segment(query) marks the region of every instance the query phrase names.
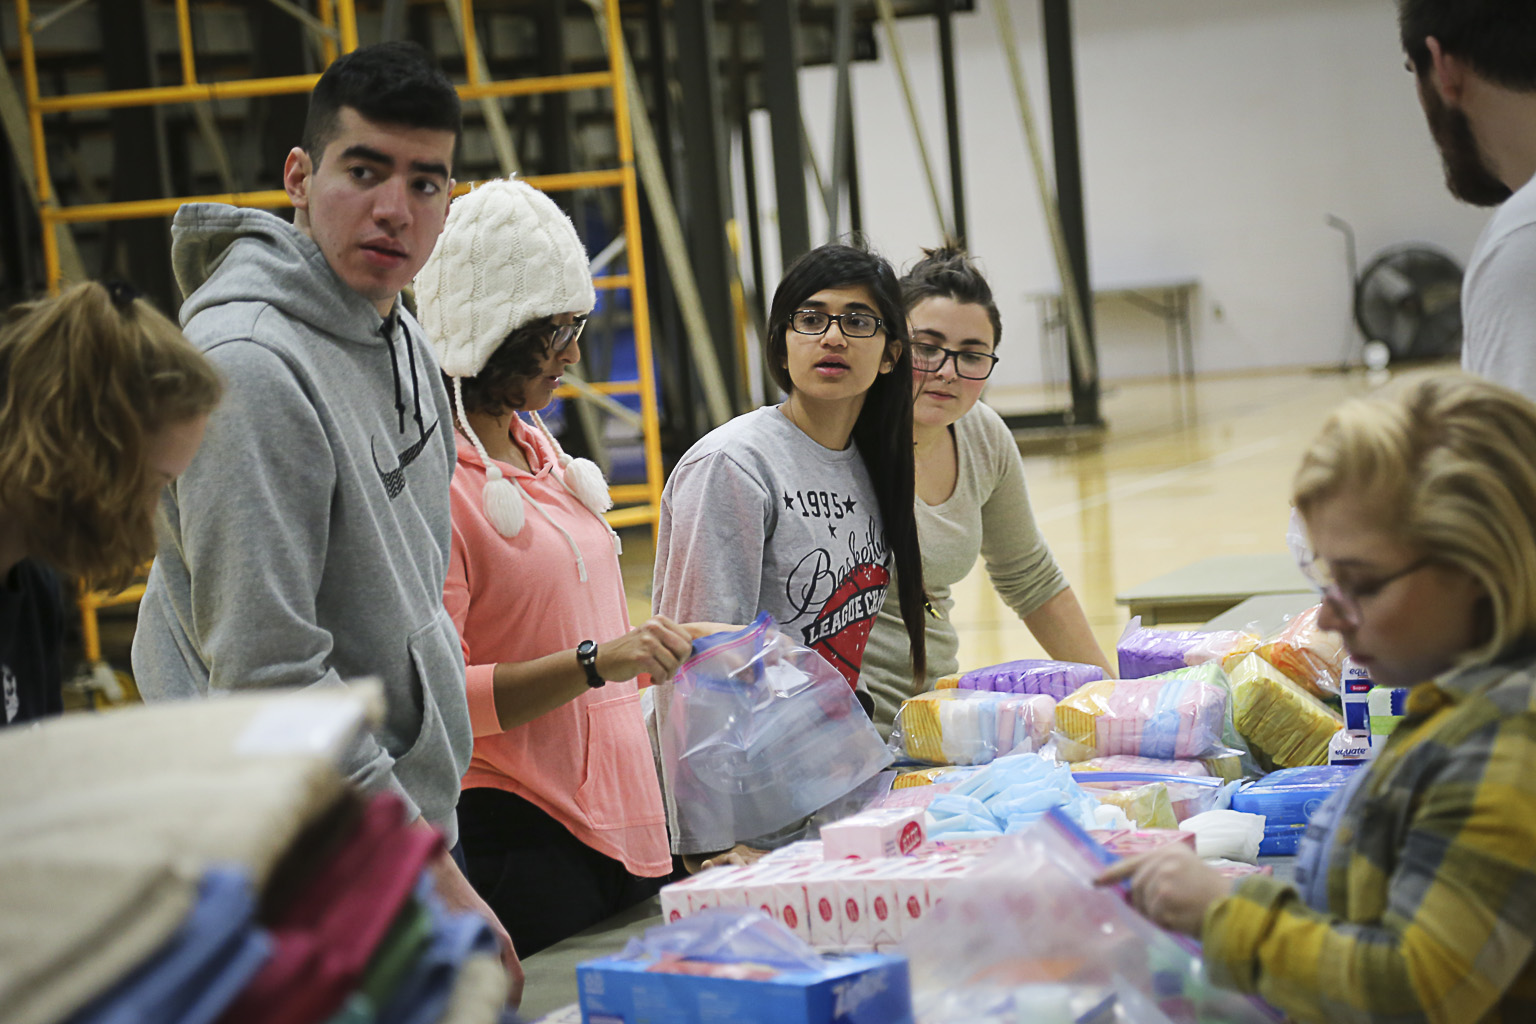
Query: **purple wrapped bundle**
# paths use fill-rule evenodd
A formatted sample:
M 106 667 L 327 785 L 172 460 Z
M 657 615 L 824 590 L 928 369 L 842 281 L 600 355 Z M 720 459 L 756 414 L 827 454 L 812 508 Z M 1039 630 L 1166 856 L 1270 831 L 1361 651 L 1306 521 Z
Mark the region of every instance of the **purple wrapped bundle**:
M 1058 701 L 1068 696 L 1082 686 L 1105 678 L 1105 672 L 1097 666 L 1044 659 L 1028 659 L 1004 663 L 968 672 L 961 676 L 957 687 L 964 689 L 1013 693 L 1047 695 Z
M 1214 661 L 1221 661 L 1232 655 L 1245 653 L 1254 649 L 1261 638 L 1249 631 L 1176 631 L 1156 630 L 1142 627 L 1139 616 L 1129 620 L 1116 648 L 1121 679 L 1139 679 Z

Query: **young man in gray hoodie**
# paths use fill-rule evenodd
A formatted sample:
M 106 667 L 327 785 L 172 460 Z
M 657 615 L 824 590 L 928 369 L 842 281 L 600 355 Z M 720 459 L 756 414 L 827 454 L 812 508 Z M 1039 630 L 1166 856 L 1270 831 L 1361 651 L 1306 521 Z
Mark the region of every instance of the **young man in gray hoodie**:
M 287 155 L 283 180 L 296 212 L 293 224 L 261 211 L 210 204 L 182 206 L 173 224 L 173 263 L 186 302 L 180 313 L 185 332 L 221 370 L 228 387 L 198 456 L 163 499 L 164 534 L 140 613 L 132 664 L 142 693 L 152 701 L 241 689 L 343 685 L 351 677 L 382 679 L 387 701 L 385 720 L 345 767 L 365 792 L 393 791 L 412 813 L 456 843 L 455 806 L 472 747 L 460 643 L 442 602 L 450 539 L 449 483 L 456 459 L 452 416 L 437 364 L 419 326 L 397 298 L 428 257 L 446 220 L 460 120 L 458 96 L 418 46 L 401 43 L 362 48 L 332 64 L 314 88 L 303 144 Z M 479 912 L 494 924 L 517 990 L 522 974 L 504 930 L 446 854 L 435 866 L 439 890 L 450 905 Z

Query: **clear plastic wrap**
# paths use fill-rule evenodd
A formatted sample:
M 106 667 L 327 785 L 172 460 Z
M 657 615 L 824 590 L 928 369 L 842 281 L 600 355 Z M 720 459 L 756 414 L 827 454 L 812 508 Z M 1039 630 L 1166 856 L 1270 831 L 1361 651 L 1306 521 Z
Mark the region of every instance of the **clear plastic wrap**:
M 820 970 L 825 962 L 816 951 L 777 921 L 758 910 L 741 907 L 711 907 L 664 925 L 648 928 L 643 935 L 631 938 L 618 958 L 627 960 L 660 961 L 684 959 L 723 963 L 750 963 L 767 965 L 786 970 Z
M 1228 705 L 1226 680 L 1219 665 L 1209 664 L 1152 677 L 1101 681 L 1085 686 L 1056 706 L 1057 755 L 1072 762 L 1113 755 L 1133 755 L 1163 760 L 1197 758 L 1222 747 L 1227 736 Z
M 1128 622 L 1116 647 L 1121 679 L 1143 678 L 1211 662 L 1222 662 L 1255 649 L 1263 638 L 1251 630 L 1211 631 L 1170 631 L 1145 628 L 1138 615 Z
M 935 765 L 985 765 L 1000 756 L 1036 751 L 1051 735 L 1055 717 L 1055 700 L 1049 696 L 954 689 L 930 691 L 904 701 L 896 716 L 889 743 L 893 755 L 919 763 Z
M 1320 698 L 1337 697 L 1341 694 L 1341 682 L 1345 653 L 1341 635 L 1319 627 L 1320 605 L 1316 605 L 1294 616 L 1273 636 L 1265 640 L 1256 650 L 1257 654 L 1313 695 Z
M 1227 808 L 1240 784 L 1209 777 L 1193 777 L 1140 772 L 1082 771 L 1081 765 L 1073 765 L 1074 779 L 1091 795 L 1103 801 L 1124 807 L 1125 797 L 1106 801 L 1105 792 L 1134 792 L 1144 787 L 1160 787 L 1166 795 L 1173 821 L 1170 825 L 1159 814 L 1157 823 L 1142 819 L 1128 808 L 1126 813 L 1143 828 L 1174 828 L 1180 822 L 1210 810 Z M 1160 809 L 1158 805 L 1146 805 L 1157 815 Z M 1149 793 L 1139 799 L 1158 799 Z
M 843 676 L 820 656 L 783 635 L 766 613 L 745 629 L 708 638 L 678 671 L 660 743 L 664 770 L 675 804 L 677 837 L 686 848 L 719 849 L 750 837 L 768 834 L 803 819 L 859 787 L 891 763 L 892 757 Z
M 1210 985 L 1195 944 L 1157 928 L 1127 905 L 1120 889 L 1094 887 L 1093 880 L 1113 858 L 1071 822 L 1054 813 L 1019 834 L 1005 839 L 975 871 L 953 883 L 942 901 L 906 940 L 919 1015 L 924 1021 L 967 1022 L 1038 1020 L 1124 1021 L 1139 1024 L 1225 1022 L 1229 1024 L 1271 1024 L 1281 1017 L 1260 1001 Z
M 1233 722 L 1258 760 L 1268 769 L 1326 764 L 1330 740 L 1343 726 L 1343 719 L 1256 653 L 1244 656 L 1233 665 L 1230 676 L 1233 698 Z
M 1059 701 L 1085 684 L 1106 678 L 1103 669 L 1094 665 L 1042 659 L 1025 659 L 981 668 L 957 675 L 944 677 L 937 682 L 936 689 L 953 688 L 1021 694 L 1037 694 L 1049 696 Z
M 928 803 L 929 837 L 993 834 L 1018 830 L 1028 826 L 1053 807 L 1087 827 L 1096 827 L 1099 805 L 1074 781 L 1068 768 L 1032 753 L 1003 757 L 978 770 Z
M 1209 777 L 1213 774 L 1203 761 L 1197 760 L 1163 760 L 1126 755 L 1115 755 L 1092 759 L 1074 764 L 1072 768 L 1074 774 L 1097 771 L 1108 772 L 1122 772 L 1197 778 Z

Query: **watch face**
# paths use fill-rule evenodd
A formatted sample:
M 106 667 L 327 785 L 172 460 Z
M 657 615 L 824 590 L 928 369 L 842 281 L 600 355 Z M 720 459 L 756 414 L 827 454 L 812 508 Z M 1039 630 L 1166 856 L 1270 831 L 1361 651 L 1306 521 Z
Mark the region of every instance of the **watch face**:
M 595 658 L 596 646 L 595 642 L 590 640 L 584 640 L 578 644 L 577 651 L 578 658 L 585 662 Z

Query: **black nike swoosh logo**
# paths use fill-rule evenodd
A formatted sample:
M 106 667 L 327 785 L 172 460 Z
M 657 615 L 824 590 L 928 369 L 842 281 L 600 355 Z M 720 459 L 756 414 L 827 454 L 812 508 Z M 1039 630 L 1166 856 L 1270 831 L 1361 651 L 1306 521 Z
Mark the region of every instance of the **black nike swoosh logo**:
M 394 500 L 406 487 L 405 471 L 422 453 L 435 432 L 439 423 L 435 422 L 417 441 L 399 454 L 397 468 L 387 471 L 379 464 L 374 443 L 370 438 L 370 448 L 375 468 L 390 500 Z

